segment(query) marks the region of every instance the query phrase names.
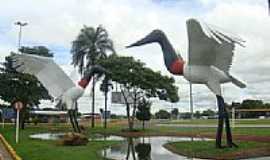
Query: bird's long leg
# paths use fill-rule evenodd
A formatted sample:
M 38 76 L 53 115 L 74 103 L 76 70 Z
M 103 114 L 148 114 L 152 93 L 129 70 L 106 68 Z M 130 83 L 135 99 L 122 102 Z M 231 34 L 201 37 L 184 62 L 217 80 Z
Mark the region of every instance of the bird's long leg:
M 228 148 L 229 146 L 230 148 L 234 146 L 234 147 L 238 147 L 234 142 L 233 144 L 232 138 L 231 127 L 230 129 L 229 115 L 226 109 L 224 107 L 225 119 L 226 134 Z
M 224 101 L 222 97 L 218 95 L 215 97 L 217 97 L 218 111 L 218 126 L 216 136 L 216 148 L 222 148 L 222 144 L 221 146 L 222 140 L 222 135 L 224 120 Z
M 75 124 L 75 126 L 77 129 L 78 133 L 81 133 L 81 131 L 78 124 L 77 118 L 78 104 L 76 100 L 75 105 L 76 109 L 74 110 L 73 115 L 74 120 Z
M 76 132 L 76 128 L 75 127 L 73 117 L 73 110 L 68 110 L 69 118 L 70 116 L 70 121 L 72 125 L 74 132 Z

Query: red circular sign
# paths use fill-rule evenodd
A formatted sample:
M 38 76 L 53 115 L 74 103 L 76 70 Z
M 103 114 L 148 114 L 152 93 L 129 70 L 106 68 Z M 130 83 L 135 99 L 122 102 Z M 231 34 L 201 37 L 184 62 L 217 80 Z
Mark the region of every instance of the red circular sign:
M 23 107 L 23 103 L 19 101 L 17 103 L 16 101 L 14 105 L 16 110 L 21 110 Z

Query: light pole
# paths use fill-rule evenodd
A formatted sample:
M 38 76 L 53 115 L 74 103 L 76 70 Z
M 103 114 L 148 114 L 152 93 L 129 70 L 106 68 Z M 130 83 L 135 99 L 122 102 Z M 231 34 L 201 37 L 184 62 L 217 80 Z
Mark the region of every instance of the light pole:
M 26 26 L 28 23 L 26 22 L 22 22 L 18 21 L 14 23 L 16 24 L 14 25 L 18 25 L 19 27 L 18 43 L 18 53 L 20 48 L 21 47 L 21 43 L 22 31 L 22 27 Z

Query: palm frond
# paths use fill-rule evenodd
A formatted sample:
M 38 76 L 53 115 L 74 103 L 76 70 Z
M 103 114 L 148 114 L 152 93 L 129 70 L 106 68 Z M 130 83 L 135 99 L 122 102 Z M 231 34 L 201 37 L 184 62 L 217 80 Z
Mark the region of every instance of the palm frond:
M 109 51 L 115 53 L 114 46 L 112 41 L 109 37 L 108 33 L 104 27 L 100 25 L 96 28 L 96 29 L 92 27 L 84 26 L 81 30 L 75 41 L 72 42 L 72 47 L 71 51 L 72 57 L 72 64 L 79 67 L 79 72 L 82 74 L 85 68 L 89 68 L 96 63 L 98 59 L 107 57 L 107 52 Z

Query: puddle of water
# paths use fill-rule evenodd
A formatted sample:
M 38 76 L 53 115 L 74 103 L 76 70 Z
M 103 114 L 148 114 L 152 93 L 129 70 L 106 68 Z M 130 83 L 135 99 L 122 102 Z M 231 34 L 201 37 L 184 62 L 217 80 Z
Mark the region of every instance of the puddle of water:
M 200 138 L 176 137 L 167 137 L 164 136 L 160 137 L 148 137 L 130 138 L 126 138 L 121 145 L 113 146 L 110 147 L 102 151 L 102 156 L 106 158 L 118 160 L 172 160 L 184 160 L 191 159 L 195 160 L 195 158 L 189 158 L 175 154 L 163 147 L 163 145 L 169 142 L 182 141 L 197 141 L 208 140 L 210 139 Z
M 40 134 L 36 134 L 30 135 L 31 140 L 32 139 L 47 140 L 57 140 L 61 138 L 61 137 L 65 135 L 65 133 L 38 133 Z M 120 136 L 112 136 L 114 135 L 109 136 L 105 136 L 98 134 L 97 135 L 93 135 L 95 136 L 88 139 L 91 141 L 100 141 L 107 140 L 111 141 L 109 140 L 120 141 L 124 140 L 126 139 Z
M 89 139 L 89 140 L 104 141 L 108 140 L 109 141 L 121 141 L 125 140 L 125 138 L 120 136 L 117 136 L 112 135 L 108 136 L 104 136 L 100 137 L 101 136 L 97 137 L 94 137 Z
M 163 145 L 170 142 L 183 141 L 208 141 L 211 139 L 203 138 L 177 137 L 162 136 L 152 137 L 127 138 L 118 136 L 110 136 L 96 135 L 88 139 L 91 141 L 109 141 L 111 140 L 122 141 L 120 145 L 115 145 L 107 148 L 101 151 L 102 156 L 106 158 L 118 160 L 189 160 L 200 160 L 195 158 L 190 158 L 183 156 L 175 154 L 163 147 Z M 62 137 L 66 133 L 42 133 L 38 134 L 30 135 L 30 138 L 34 139 L 47 140 L 57 140 Z M 260 158 L 252 158 L 246 160 L 269 160 L 269 157 L 262 157 Z
M 65 134 L 63 133 L 38 133 L 40 134 L 36 134 L 30 135 L 30 138 L 34 139 L 45 140 L 57 140 L 63 136 Z

